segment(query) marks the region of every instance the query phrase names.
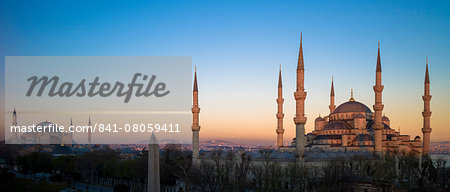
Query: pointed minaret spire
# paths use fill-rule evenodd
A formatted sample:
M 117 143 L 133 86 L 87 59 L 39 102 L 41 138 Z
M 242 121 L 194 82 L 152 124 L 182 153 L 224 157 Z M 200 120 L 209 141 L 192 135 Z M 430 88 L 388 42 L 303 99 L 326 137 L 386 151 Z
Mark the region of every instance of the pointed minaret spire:
M 281 72 L 281 63 L 280 65 L 279 76 L 278 83 L 278 87 L 282 87 L 282 78 L 281 75 L 282 77 Z
M 194 82 L 193 92 L 194 91 L 198 91 L 197 79 L 196 70 L 196 65 L 195 67 Z
M 283 125 L 283 120 L 284 116 L 283 111 L 283 106 L 284 100 L 282 96 L 282 86 L 281 67 L 281 63 L 280 66 L 279 76 L 278 85 L 278 97 L 276 100 L 278 108 L 277 115 L 276 113 L 277 121 L 277 127 L 276 131 L 277 135 L 277 147 L 279 148 L 283 146 L 283 136 L 284 132 Z
M 72 118 L 71 117 L 70 124 L 72 127 L 73 123 Z
M 380 43 L 378 40 L 378 48 L 377 63 L 376 70 L 377 72 L 381 72 L 382 71 L 381 68 L 380 53 Z
M 374 112 L 375 110 L 374 121 L 374 125 L 373 127 L 375 135 L 374 140 L 374 150 L 376 155 L 382 155 L 383 148 L 382 145 L 382 130 L 384 126 L 383 127 L 382 120 L 382 113 L 384 106 L 382 103 L 382 92 L 384 88 L 382 84 L 381 58 L 380 57 L 380 44 L 378 41 L 378 49 L 376 73 L 376 79 L 375 86 L 373 86 L 373 89 L 375 93 L 375 103 L 373 106 Z
M 11 139 L 11 144 L 20 144 L 19 142 L 18 135 L 18 134 L 15 130 L 13 133 L 12 141 Z M 12 126 L 16 126 L 18 125 L 17 120 L 17 115 L 15 107 L 14 108 L 13 115 Z
M 334 89 L 334 77 L 332 76 L 331 88 L 330 95 L 331 96 L 335 96 Z
M 297 70 L 301 70 L 302 68 L 304 71 L 304 64 L 303 55 L 302 40 L 302 32 L 301 34 L 300 41 L 300 45 L 299 52 L 298 61 Z
M 428 60 L 427 58 L 426 63 L 425 81 L 424 86 L 424 94 L 422 98 L 424 102 L 424 110 L 422 114 L 423 118 L 423 126 L 422 130 L 423 134 L 423 153 L 425 156 L 429 156 L 430 150 L 430 134 L 432 130 L 431 126 L 430 125 L 430 120 L 432 112 L 431 113 L 430 106 L 430 101 L 432 97 L 430 94 L 430 84 L 428 66 Z
M 333 76 L 332 75 L 331 89 L 330 94 L 330 104 L 329 106 L 330 114 L 334 111 L 336 107 L 335 102 L 334 84 L 333 80 L 334 81 Z
M 429 76 L 428 63 L 428 57 L 426 57 L 426 67 L 425 80 L 425 84 L 430 84 Z
M 296 114 L 294 118 L 294 122 L 296 126 L 296 154 L 299 159 L 303 159 L 305 152 L 306 139 L 305 132 L 305 126 L 307 119 L 305 116 L 305 101 L 307 93 L 304 88 L 304 63 L 303 58 L 302 37 L 301 33 L 300 44 L 298 61 L 297 70 L 297 75 L 296 90 L 294 93 L 294 97 L 296 101 Z
M 198 88 L 197 83 L 196 66 L 195 68 L 194 80 L 193 97 L 193 103 L 192 110 L 193 120 L 192 127 L 193 135 L 192 146 L 193 158 L 192 162 L 194 166 L 200 165 L 199 164 L 199 158 L 198 160 L 199 154 L 199 132 L 200 128 L 199 121 L 199 115 L 200 109 L 198 105 Z

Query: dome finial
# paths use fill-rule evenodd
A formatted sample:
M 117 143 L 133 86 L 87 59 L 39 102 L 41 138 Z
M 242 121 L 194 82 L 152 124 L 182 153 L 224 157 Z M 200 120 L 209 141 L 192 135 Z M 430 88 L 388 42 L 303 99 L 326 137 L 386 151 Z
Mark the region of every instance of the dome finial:
M 349 101 L 355 101 L 355 99 L 353 97 L 353 89 L 351 89 L 351 97 Z

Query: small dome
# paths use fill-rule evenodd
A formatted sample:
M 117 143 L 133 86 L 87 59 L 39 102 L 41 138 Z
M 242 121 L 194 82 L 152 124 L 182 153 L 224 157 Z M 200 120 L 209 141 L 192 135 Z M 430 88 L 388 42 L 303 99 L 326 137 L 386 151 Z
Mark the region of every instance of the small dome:
M 354 118 L 356 119 L 357 118 L 364 118 L 366 117 L 362 114 L 356 114 Z
M 48 126 L 47 127 L 53 124 L 54 124 L 54 123 L 47 121 L 39 123 L 35 126 L 38 127 L 39 126 L 43 128 L 44 126 Z
M 367 134 L 362 134 L 358 135 L 355 139 L 357 141 L 372 141 L 373 139 L 373 137 Z
M 343 122 L 337 121 L 336 121 L 329 123 L 324 126 L 324 130 L 331 130 L 346 129 L 350 129 L 350 127 L 348 125 Z
M 416 136 L 414 140 L 415 141 L 420 141 L 421 140 L 420 136 Z
M 390 120 L 387 116 L 383 116 L 382 119 L 382 121 L 390 121 Z
M 315 119 L 316 123 L 318 121 L 325 121 L 323 120 L 325 119 L 320 116 Z
M 340 113 L 355 112 L 359 112 L 372 113 L 372 111 L 365 105 L 359 102 L 355 101 L 348 101 L 338 106 L 333 112 L 334 113 Z

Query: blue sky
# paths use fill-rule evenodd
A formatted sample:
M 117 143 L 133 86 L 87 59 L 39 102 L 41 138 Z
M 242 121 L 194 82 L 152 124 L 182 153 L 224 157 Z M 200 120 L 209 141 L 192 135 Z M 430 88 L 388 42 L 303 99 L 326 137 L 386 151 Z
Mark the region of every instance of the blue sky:
M 214 132 L 205 131 L 205 135 L 224 134 L 240 129 L 239 124 L 260 119 L 270 120 L 260 128 L 249 128 L 250 131 L 262 131 L 263 139 L 274 133 L 276 107 L 275 103 L 278 68 L 282 63 L 287 129 L 291 129 L 294 110 L 293 93 L 300 33 L 303 32 L 306 75 L 305 86 L 308 93 L 306 111 L 308 118 L 307 131 L 311 131 L 313 119 L 319 114 L 326 115 L 331 75 L 335 77 L 336 100 L 338 104 L 348 100 L 351 88 L 355 89 L 355 98 L 365 103 L 371 108 L 373 101 L 373 86 L 376 57 L 377 41 L 381 41 L 385 111 L 395 121 L 394 126 L 401 126 L 411 134 L 417 134 L 420 127 L 421 98 L 425 63 L 425 56 L 429 56 L 434 112 L 440 106 L 450 107 L 450 90 L 448 85 L 450 81 L 450 1 L 22 1 L 1 1 L 0 6 L 0 72 L 4 77 L 4 56 L 192 56 L 193 64 L 198 65 L 200 97 L 203 124 L 208 125 Z M 447 110 L 433 113 L 436 122 L 444 121 Z M 444 140 L 450 140 L 448 132 L 441 132 L 448 136 L 435 135 Z M 445 123 L 436 123 L 434 127 L 444 129 Z M 233 125 L 219 119 L 234 119 Z M 407 118 L 415 119 L 411 122 L 403 122 Z M 4 83 L 2 77 L 1 90 Z

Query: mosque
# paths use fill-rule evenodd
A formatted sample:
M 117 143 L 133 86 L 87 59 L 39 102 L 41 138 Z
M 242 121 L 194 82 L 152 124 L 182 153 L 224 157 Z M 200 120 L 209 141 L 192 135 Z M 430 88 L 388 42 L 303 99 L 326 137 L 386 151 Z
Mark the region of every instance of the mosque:
M 73 132 L 56 132 L 44 131 L 42 132 L 30 132 L 24 133 L 20 135 L 16 132 L 11 132 L 12 136 L 9 139 L 9 143 L 18 144 L 57 144 L 71 146 L 77 142 L 73 140 Z M 47 127 L 55 124 L 49 121 L 45 121 L 37 124 L 35 127 Z M 15 108 L 13 112 L 12 126 L 18 126 L 17 119 L 17 113 Z M 73 124 L 71 119 L 70 126 L 74 125 Z M 90 118 L 89 121 L 90 123 Z
M 307 161 L 318 161 L 318 159 L 328 159 L 338 157 L 349 157 L 353 155 L 364 155 L 368 156 L 377 155 L 381 155 L 388 152 L 406 152 L 418 155 L 429 155 L 430 151 L 430 136 L 431 132 L 430 121 L 431 114 L 430 107 L 430 82 L 428 68 L 428 58 L 426 64 L 424 87 L 424 94 L 422 98 L 424 102 L 424 109 L 422 113 L 423 119 L 422 138 L 419 136 L 412 138 L 408 135 L 404 135 L 390 127 L 390 119 L 383 114 L 382 92 L 384 87 L 382 84 L 382 73 L 380 51 L 380 46 L 378 43 L 378 49 L 375 75 L 376 79 L 373 87 L 375 99 L 373 107 L 373 111 L 366 105 L 353 99 L 353 90 L 350 100 L 336 107 L 335 102 L 334 85 L 332 80 L 331 85 L 329 111 L 329 115 L 322 117 L 317 117 L 314 122 L 314 130 L 309 133 L 305 133 L 305 125 L 307 121 L 305 114 L 305 101 L 307 94 L 304 87 L 304 77 L 305 67 L 303 57 L 302 37 L 301 36 L 297 67 L 296 91 L 294 93 L 294 98 L 296 102 L 296 114 L 293 119 L 296 127 L 296 135 L 292 142 L 292 146 L 283 146 L 283 136 L 284 132 L 283 123 L 284 118 L 283 107 L 284 102 L 281 69 L 279 73 L 278 83 L 277 114 L 276 112 L 277 124 L 276 132 L 277 136 L 277 151 L 272 153 L 274 159 L 283 159 L 287 160 L 297 158 L 303 159 Z M 196 71 L 194 75 L 193 104 L 192 110 L 193 116 L 193 123 L 192 127 L 193 135 L 193 162 L 196 163 L 208 157 L 199 156 L 199 133 L 200 129 L 199 120 L 199 116 L 197 74 Z

